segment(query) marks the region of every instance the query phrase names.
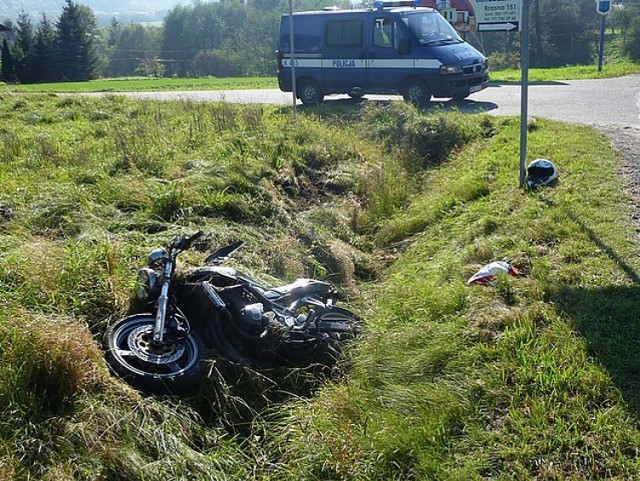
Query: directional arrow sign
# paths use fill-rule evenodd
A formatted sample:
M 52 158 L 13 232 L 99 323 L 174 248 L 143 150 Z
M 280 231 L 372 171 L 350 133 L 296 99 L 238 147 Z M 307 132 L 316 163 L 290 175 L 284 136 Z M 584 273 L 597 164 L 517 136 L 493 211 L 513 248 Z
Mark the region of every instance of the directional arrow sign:
M 511 31 L 520 30 L 520 23 L 521 7 L 523 0 L 469 0 L 470 5 L 472 6 L 476 29 L 478 31 Z
M 509 22 L 507 23 L 485 23 L 479 24 L 477 28 L 479 32 L 486 31 L 510 31 L 519 30 L 519 22 Z

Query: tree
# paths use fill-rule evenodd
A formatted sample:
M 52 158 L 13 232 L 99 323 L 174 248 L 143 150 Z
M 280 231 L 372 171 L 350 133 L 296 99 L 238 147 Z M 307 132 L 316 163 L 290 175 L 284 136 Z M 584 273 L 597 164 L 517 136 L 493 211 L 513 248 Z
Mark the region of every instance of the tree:
M 111 76 L 121 76 L 132 75 L 138 70 L 150 72 L 148 75 L 155 76 L 162 76 L 163 67 L 155 64 L 159 62 L 157 58 L 158 54 L 160 39 L 160 30 L 155 27 L 147 27 L 137 24 L 120 26 L 115 42 L 110 49 L 109 62 L 106 73 Z
M 284 0 L 226 0 L 218 2 L 208 2 L 196 1 L 190 7 L 178 6 L 169 12 L 164 20 L 162 47 L 162 56 L 167 62 L 168 74 L 189 75 L 197 73 L 191 69 L 196 68 L 200 71 L 215 57 L 220 60 L 224 57 L 231 65 L 232 70 L 241 75 L 275 75 L 275 63 L 273 59 L 280 16 L 288 11 L 288 3 Z M 336 0 L 297 0 L 296 8 L 300 10 L 315 10 L 334 4 Z
M 34 75 L 34 81 L 43 82 L 47 82 L 54 81 L 59 78 L 58 74 L 59 70 L 56 61 L 57 54 L 56 47 L 56 33 L 53 26 L 44 13 L 36 35 L 34 51 L 35 64 L 37 65 L 37 75 Z
M 15 81 L 15 75 L 12 56 L 6 39 L 3 39 L 2 47 L 1 60 L 1 71 L 3 80 L 10 82 Z
M 139 75 L 147 77 L 154 77 L 159 78 L 164 76 L 165 66 L 156 58 L 144 58 L 140 60 L 138 65 L 134 71 L 134 74 Z
M 623 7 L 614 9 L 609 15 L 610 20 L 613 28 L 619 28 L 623 37 L 623 43 L 625 43 L 628 31 L 632 28 L 633 22 L 640 12 L 634 5 L 624 5 Z
M 632 6 L 627 8 L 634 13 L 633 17 L 629 23 L 629 32 L 630 34 L 628 39 L 624 44 L 622 48 L 622 52 L 629 57 L 633 62 L 640 62 L 640 7 Z
M 233 64 L 223 51 L 213 49 L 211 50 L 200 50 L 193 58 L 190 65 L 190 69 L 193 74 L 200 77 L 208 76 L 221 77 L 230 77 L 238 75 L 238 73 L 234 68 Z
M 595 11 L 593 0 L 536 0 L 529 2 L 531 10 L 529 30 L 530 34 L 530 56 L 531 66 L 544 68 L 572 64 L 586 64 L 592 62 L 595 51 L 594 46 L 595 38 L 594 33 L 597 28 L 596 22 L 599 18 Z
M 66 4 L 56 25 L 57 39 L 58 62 L 62 79 L 78 81 L 91 79 L 96 77 L 99 64 L 99 59 L 96 48 L 97 21 L 92 11 L 87 7 L 79 6 L 71 0 L 66 0 Z
M 540 0 L 535 0 L 533 15 L 533 38 L 535 39 L 535 43 L 531 53 L 531 63 L 543 69 L 545 65 L 544 54 L 545 49 L 541 24 L 540 4 Z
M 16 29 L 16 36 L 12 51 L 15 73 L 19 81 L 23 83 L 29 83 L 33 81 L 35 65 L 34 49 L 35 45 L 35 36 L 33 26 L 27 13 L 23 10 L 18 17 Z
M 107 47 L 114 47 L 118 41 L 123 28 L 120 21 L 119 22 L 114 16 L 111 20 L 109 25 L 107 29 Z

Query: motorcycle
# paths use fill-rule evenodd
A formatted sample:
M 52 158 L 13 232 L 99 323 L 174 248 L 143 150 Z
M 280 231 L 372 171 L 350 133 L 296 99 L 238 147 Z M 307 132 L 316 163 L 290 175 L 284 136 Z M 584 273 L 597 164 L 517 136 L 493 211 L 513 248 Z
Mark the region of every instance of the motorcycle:
M 339 357 L 342 345 L 359 332 L 361 325 L 359 317 L 351 311 L 335 305 L 340 296 L 332 284 L 312 279 L 298 279 L 290 284 L 277 287 L 263 285 L 236 269 L 221 265 L 244 244 L 241 240 L 216 251 L 205 259 L 205 266 L 193 270 L 180 279 L 176 275 L 177 256 L 191 247 L 204 233 L 200 231 L 191 236 L 176 237 L 167 247 L 153 250 L 148 257 L 148 266 L 139 270 L 136 297 L 143 307 L 143 312 L 127 316 L 109 327 L 106 334 L 106 360 L 113 372 L 135 387 L 152 393 L 179 393 L 195 388 L 206 375 L 208 354 L 255 369 L 317 365 L 331 367 Z

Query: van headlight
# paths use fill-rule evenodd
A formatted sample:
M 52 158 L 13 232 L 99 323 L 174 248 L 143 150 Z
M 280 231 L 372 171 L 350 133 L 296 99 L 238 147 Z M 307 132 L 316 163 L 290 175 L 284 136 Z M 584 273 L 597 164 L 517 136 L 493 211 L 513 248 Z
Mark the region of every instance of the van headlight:
M 136 297 L 142 301 L 146 301 L 149 297 L 150 292 L 153 290 L 156 285 L 157 281 L 158 275 L 154 270 L 147 268 L 143 268 L 138 271 L 136 286 Z
M 462 68 L 458 65 L 450 64 L 440 65 L 440 74 L 446 75 L 451 74 L 458 74 L 462 73 Z

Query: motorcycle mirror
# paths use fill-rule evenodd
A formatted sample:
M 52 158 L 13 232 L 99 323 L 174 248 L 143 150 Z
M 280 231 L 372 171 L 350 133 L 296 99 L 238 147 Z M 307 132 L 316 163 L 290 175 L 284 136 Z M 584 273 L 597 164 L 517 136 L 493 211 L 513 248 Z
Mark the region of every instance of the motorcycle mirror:
M 242 241 L 237 241 L 237 242 L 217 250 L 206 258 L 204 262 L 207 264 L 214 264 L 223 260 L 228 257 L 245 243 Z

